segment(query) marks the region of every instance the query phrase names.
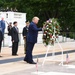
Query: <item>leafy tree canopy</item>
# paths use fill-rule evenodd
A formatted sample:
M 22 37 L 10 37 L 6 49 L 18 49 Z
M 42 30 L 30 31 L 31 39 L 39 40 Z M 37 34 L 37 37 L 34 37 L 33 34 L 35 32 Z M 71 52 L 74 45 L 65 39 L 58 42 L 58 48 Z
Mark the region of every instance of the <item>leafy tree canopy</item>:
M 43 22 L 49 19 L 50 18 L 57 18 L 61 26 L 63 31 L 64 31 L 68 28 L 67 27 L 71 30 L 69 31 L 75 31 L 75 24 L 74 26 L 75 22 L 75 0 L 0 0 L 0 6 L 1 8 L 5 8 L 6 10 L 6 7 L 13 8 L 11 9 L 18 8 L 16 9 L 20 12 L 24 12 L 27 13 L 27 19 L 31 21 L 32 17 L 37 16 L 40 18 L 40 22 L 39 26 L 41 27 Z

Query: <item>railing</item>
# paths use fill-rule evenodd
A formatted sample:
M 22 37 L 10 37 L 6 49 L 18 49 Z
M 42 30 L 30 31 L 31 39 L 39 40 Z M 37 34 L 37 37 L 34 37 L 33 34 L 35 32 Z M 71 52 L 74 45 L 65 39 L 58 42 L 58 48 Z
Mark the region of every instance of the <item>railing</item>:
M 60 43 L 61 42 L 66 42 L 70 40 L 70 42 L 74 41 L 75 37 L 75 32 L 68 32 L 70 33 L 65 32 L 61 32 L 61 34 L 60 34 L 58 39 Z M 2 47 L 8 46 L 8 40 L 9 42 L 8 35 L 6 32 L 4 35 L 4 40 L 2 45 L 4 46 Z M 43 41 L 42 42 L 42 37 L 43 33 L 41 32 L 39 32 L 38 35 L 37 43 L 42 43 Z M 19 45 L 23 45 L 24 43 L 23 37 L 21 32 L 20 34 L 19 32 L 19 39 L 20 37 Z
M 8 33 L 5 33 L 4 35 L 4 39 L 2 45 L 3 47 L 8 46 L 9 42 L 7 41 L 9 41 L 8 37 Z M 23 45 L 24 43 L 22 33 L 19 33 L 19 37 L 20 41 L 19 40 L 19 45 Z M 12 41 L 11 40 L 11 42 L 12 42 Z
M 75 32 L 61 32 L 60 35 L 62 35 L 63 37 L 72 38 L 70 39 L 75 39 Z

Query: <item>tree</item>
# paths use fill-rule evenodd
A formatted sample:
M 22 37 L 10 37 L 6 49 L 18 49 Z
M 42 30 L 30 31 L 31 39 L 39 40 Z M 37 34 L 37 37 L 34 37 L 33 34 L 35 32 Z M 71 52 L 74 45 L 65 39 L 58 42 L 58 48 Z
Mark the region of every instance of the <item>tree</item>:
M 75 24 L 74 19 L 75 21 L 75 15 L 74 17 L 75 13 L 75 0 L 27 0 L 21 1 L 23 0 L 17 0 L 17 5 L 18 3 L 17 9 L 21 12 L 26 12 L 27 13 L 27 17 L 30 21 L 32 17 L 35 16 L 35 15 L 40 17 L 41 21 L 41 23 L 50 18 L 55 17 L 53 18 L 58 18 L 58 19 L 63 30 L 66 31 L 64 30 L 68 27 L 71 29 L 74 24 Z
M 10 8 L 14 8 L 12 9 L 17 8 L 19 12 L 23 12 L 27 13 L 27 19 L 31 21 L 32 17 L 37 16 L 40 18 L 40 22 L 39 26 L 42 26 L 42 23 L 50 18 L 57 18 L 60 24 L 63 31 L 66 31 L 67 26 L 70 30 L 71 31 L 75 31 L 74 29 L 75 25 L 74 26 L 75 22 L 75 0 L 0 0 L 0 5 L 5 8 L 8 6 Z

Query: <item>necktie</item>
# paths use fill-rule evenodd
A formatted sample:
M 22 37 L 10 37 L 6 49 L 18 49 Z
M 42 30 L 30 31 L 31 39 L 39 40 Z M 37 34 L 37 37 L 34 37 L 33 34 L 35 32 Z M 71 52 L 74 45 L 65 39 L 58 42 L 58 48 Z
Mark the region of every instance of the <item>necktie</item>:
M 15 27 L 17 31 L 18 33 L 19 31 L 17 27 Z

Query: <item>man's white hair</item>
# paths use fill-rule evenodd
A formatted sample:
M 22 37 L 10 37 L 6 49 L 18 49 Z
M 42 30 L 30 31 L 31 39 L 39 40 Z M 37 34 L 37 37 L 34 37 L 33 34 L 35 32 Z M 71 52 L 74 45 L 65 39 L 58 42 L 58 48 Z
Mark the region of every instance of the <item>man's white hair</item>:
M 37 17 L 33 17 L 32 21 L 36 20 L 35 19 L 39 20 L 39 18 Z

